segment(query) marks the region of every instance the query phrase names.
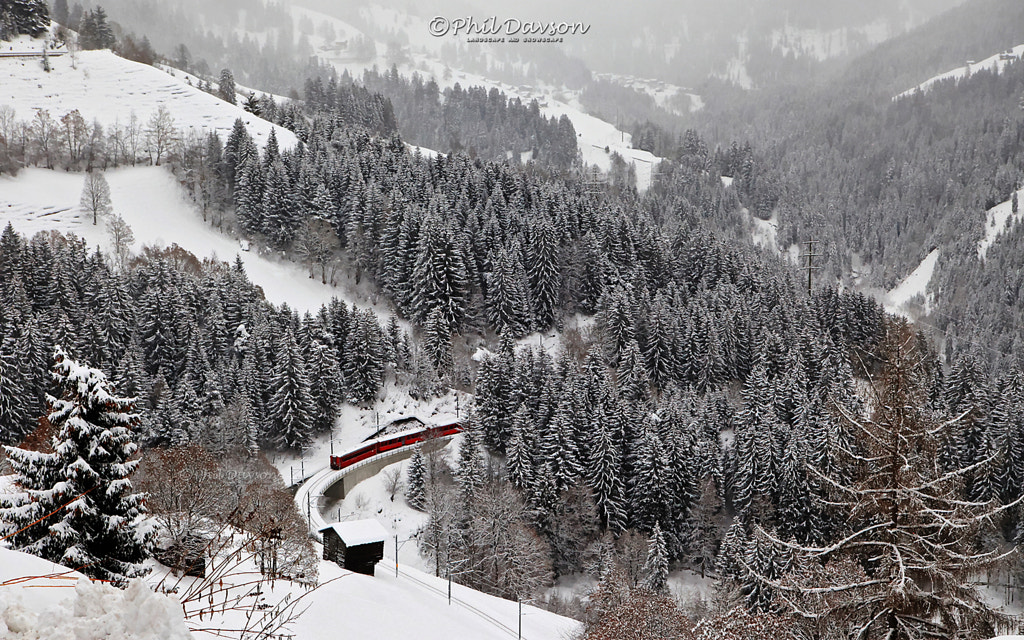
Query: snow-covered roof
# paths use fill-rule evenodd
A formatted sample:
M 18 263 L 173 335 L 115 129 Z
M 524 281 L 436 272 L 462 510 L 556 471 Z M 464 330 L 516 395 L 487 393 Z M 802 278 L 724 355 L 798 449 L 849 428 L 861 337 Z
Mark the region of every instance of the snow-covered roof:
M 351 547 L 385 541 L 389 536 L 385 528 L 375 519 L 360 520 L 334 523 L 322 528 L 320 533 L 332 528 L 347 547 Z

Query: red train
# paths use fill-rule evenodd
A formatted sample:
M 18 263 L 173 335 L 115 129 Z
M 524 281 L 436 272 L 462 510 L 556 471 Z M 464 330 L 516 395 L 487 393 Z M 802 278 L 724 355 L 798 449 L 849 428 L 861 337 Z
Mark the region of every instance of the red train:
M 460 423 L 450 423 L 450 424 L 434 426 L 418 430 L 404 432 L 375 439 L 361 447 L 339 456 L 330 456 L 330 469 L 338 470 L 346 468 L 360 461 L 390 450 L 412 445 L 428 439 L 452 435 L 460 432 L 462 428 Z

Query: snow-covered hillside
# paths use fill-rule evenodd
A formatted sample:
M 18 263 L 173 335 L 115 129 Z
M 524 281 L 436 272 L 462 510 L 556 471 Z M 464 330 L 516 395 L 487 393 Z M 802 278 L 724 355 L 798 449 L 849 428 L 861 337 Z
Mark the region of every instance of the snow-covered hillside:
M 979 241 L 978 252 L 979 258 L 984 259 L 988 250 L 1003 232 L 1008 231 L 1008 225 L 1017 224 L 1024 216 L 1024 212 L 1019 209 L 1017 213 L 1013 212 L 1012 198 L 995 206 L 987 211 L 985 226 L 985 236 Z M 1024 198 L 1024 190 L 1017 191 L 1018 202 Z
M 909 311 L 908 304 L 919 296 L 924 297 L 924 307 L 926 314 L 931 307 L 931 298 L 927 293 L 927 287 L 932 278 L 939 255 L 939 249 L 934 249 L 925 257 L 915 270 L 908 275 L 901 283 L 887 293 L 882 301 L 887 311 L 896 314 L 907 315 Z
M 463 86 L 479 86 L 489 89 L 494 88 L 527 102 L 536 99 L 544 116 L 557 118 L 565 114 L 573 124 L 578 135 L 578 148 L 585 163 L 607 172 L 612 166 L 612 154 L 616 153 L 635 167 L 638 190 L 645 191 L 651 183 L 655 166 L 661 159 L 646 151 L 633 148 L 631 135 L 617 129 L 614 125 L 586 113 L 578 99 L 578 93 L 559 87 L 540 85 L 520 86 L 493 80 L 484 76 L 446 67 L 435 50 L 444 39 L 430 37 L 426 22 L 412 16 L 397 16 L 394 11 L 370 4 L 362 12 L 363 19 L 374 21 L 379 27 L 399 31 L 420 50 L 409 52 L 408 61 L 396 64 L 400 74 L 409 75 L 415 72 L 434 79 L 441 88 L 450 87 L 457 83 Z M 359 78 L 365 69 L 376 66 L 385 70 L 394 63 L 387 53 L 388 42 L 375 42 L 378 56 L 368 60 L 354 60 L 349 51 L 314 34 L 308 38 L 317 49 L 317 55 L 341 72 L 346 70 L 354 77 Z M 363 32 L 344 20 L 302 7 L 291 7 L 297 20 L 307 20 L 318 27 L 329 25 L 340 39 L 349 39 Z
M 277 304 L 285 303 L 300 312 L 315 311 L 334 297 L 357 301 L 362 307 L 368 304 L 344 289 L 321 284 L 319 279 L 310 279 L 305 269 L 274 254 L 262 254 L 255 249 L 245 252 L 237 241 L 207 224 L 189 202 L 170 172 L 161 167 L 127 167 L 106 172 L 114 212 L 124 218 L 134 232 L 136 250 L 145 245 L 168 246 L 175 243 L 203 259 L 214 254 L 219 260 L 230 261 L 240 255 L 250 280 L 262 287 L 268 300 Z M 94 226 L 80 212 L 79 201 L 85 174 L 31 168 L 20 171 L 17 177 L 0 176 L 0 227 L 11 221 L 17 231 L 27 235 L 52 229 L 85 237 L 93 246 L 110 247 L 105 223 Z M 380 317 L 389 316 L 387 308 L 378 307 Z
M 936 83 L 947 80 L 959 81 L 970 76 L 974 73 L 984 70 L 1000 73 L 1010 64 L 1019 60 L 1024 53 L 1024 45 L 1019 45 L 1008 51 L 997 53 L 981 61 L 969 61 L 964 65 L 937 75 L 916 86 L 897 95 L 894 100 L 912 95 L 916 92 L 928 92 Z
M 291 148 L 298 142 L 293 133 L 250 114 L 240 107 L 230 104 L 156 68 L 120 58 L 108 50 L 78 52 L 76 61 L 69 55 L 51 58 L 49 62 L 52 70 L 46 73 L 39 58 L 0 57 L 0 103 L 14 108 L 17 116 L 25 121 L 31 119 L 37 109 L 45 109 L 55 120 L 76 108 L 88 122 L 97 121 L 107 127 L 114 124 L 127 125 L 133 113 L 143 126 L 161 104 L 166 107 L 175 120 L 177 129 L 199 133 L 216 129 L 225 140 L 237 118 L 242 118 L 257 144 L 262 146 L 274 128 L 281 148 Z

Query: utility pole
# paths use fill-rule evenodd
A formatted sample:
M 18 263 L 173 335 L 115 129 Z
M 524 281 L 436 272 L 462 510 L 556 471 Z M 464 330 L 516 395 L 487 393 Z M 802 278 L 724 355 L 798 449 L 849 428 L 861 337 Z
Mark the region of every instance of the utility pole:
M 807 271 L 807 290 L 809 297 L 812 293 L 812 275 L 814 271 L 822 269 L 813 265 L 813 259 L 823 256 L 819 253 L 815 253 L 815 247 L 821 242 L 813 239 L 802 243 L 805 247 L 805 253 L 800 256 L 806 260 L 806 264 L 800 268 Z

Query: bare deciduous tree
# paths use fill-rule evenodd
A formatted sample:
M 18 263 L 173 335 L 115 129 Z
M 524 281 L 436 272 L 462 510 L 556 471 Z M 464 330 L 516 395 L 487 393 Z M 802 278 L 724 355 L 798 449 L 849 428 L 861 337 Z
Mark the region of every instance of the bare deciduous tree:
M 393 502 L 396 494 L 400 493 L 403 490 L 404 484 L 400 468 L 396 466 L 385 471 L 382 475 L 384 482 L 384 487 L 390 496 L 390 500 Z
M 314 278 L 316 266 L 320 268 L 322 283 L 326 285 L 328 269 L 340 244 L 333 227 L 330 223 L 323 219 L 310 217 L 306 219 L 295 238 L 295 247 L 298 253 L 306 263 L 310 278 Z
M 165 105 L 160 105 L 148 122 L 145 133 L 151 159 L 155 165 L 160 165 L 162 159 L 169 154 L 175 143 L 177 136 L 174 119 Z
M 112 211 L 109 185 L 101 172 L 94 171 L 87 173 L 80 201 L 80 206 L 85 213 L 92 215 L 93 225 L 98 224 L 98 218 L 109 215 Z
M 113 214 L 107 221 L 108 235 L 113 246 L 113 252 L 118 268 L 124 268 L 131 253 L 131 247 L 135 240 L 133 232 L 131 228 L 120 215 Z
M 159 449 L 152 450 L 146 454 L 136 476 L 136 482 L 140 489 L 147 494 L 147 504 L 151 512 L 173 543 L 182 543 L 187 537 L 207 528 L 204 523 L 221 518 L 227 505 L 225 497 L 227 489 L 221 479 L 220 467 L 215 459 L 201 447 L 190 446 L 163 450 Z

